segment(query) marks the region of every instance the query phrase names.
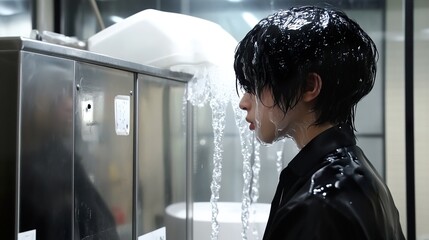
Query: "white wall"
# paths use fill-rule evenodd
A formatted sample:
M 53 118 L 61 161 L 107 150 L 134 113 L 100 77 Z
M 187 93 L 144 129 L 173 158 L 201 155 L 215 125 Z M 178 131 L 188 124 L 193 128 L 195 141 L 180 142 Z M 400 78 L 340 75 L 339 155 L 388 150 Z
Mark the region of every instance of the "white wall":
M 429 1 L 425 0 L 415 0 L 415 34 L 414 55 L 415 66 L 414 75 L 415 79 L 414 84 L 415 97 L 414 99 L 415 121 L 415 151 L 416 161 L 415 165 L 416 171 L 416 220 L 417 236 L 419 240 L 429 240 L 429 188 L 427 184 L 429 183 L 429 162 L 427 150 L 429 146 L 429 109 L 428 105 L 429 101 L 429 33 Z

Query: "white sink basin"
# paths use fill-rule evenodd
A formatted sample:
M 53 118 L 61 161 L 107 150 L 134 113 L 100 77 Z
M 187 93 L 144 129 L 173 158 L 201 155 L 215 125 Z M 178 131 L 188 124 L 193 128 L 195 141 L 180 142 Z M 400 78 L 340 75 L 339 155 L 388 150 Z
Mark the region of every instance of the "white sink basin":
M 217 219 L 219 226 L 219 231 L 218 240 L 237 240 L 242 239 L 241 206 L 241 202 L 219 202 L 218 207 L 219 211 Z M 211 222 L 212 211 L 210 202 L 197 202 L 193 204 L 193 240 L 210 240 L 212 231 Z M 166 240 L 182 240 L 177 238 L 177 236 L 185 236 L 186 226 L 186 207 L 185 203 L 176 203 L 166 207 Z M 270 204 L 256 203 L 258 204 L 253 204 L 249 211 L 249 228 L 247 232 L 247 240 L 253 240 L 262 239 L 268 217 L 269 216 Z

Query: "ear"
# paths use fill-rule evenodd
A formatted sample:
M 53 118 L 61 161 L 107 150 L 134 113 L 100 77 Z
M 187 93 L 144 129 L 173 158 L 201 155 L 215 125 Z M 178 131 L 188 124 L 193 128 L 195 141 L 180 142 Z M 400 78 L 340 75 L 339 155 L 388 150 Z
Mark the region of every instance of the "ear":
M 309 73 L 307 76 L 306 83 L 306 87 L 302 97 L 303 101 L 307 102 L 311 102 L 313 100 L 317 98 L 320 93 L 322 85 L 322 81 L 320 75 L 319 75 L 316 73 Z

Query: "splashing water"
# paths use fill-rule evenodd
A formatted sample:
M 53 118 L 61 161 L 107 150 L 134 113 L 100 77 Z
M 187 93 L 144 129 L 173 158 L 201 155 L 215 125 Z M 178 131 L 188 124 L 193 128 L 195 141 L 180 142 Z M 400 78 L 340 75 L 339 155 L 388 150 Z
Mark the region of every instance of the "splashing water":
M 217 219 L 219 211 L 218 207 L 219 193 L 221 187 L 222 173 L 222 162 L 224 149 L 222 144 L 224 135 L 226 108 L 230 100 L 235 88 L 231 73 L 213 65 L 205 65 L 204 64 L 197 66 L 189 66 L 193 69 L 185 69 L 182 67 L 186 72 L 192 72 L 193 76 L 187 87 L 187 100 L 194 106 L 202 107 L 208 102 L 212 112 L 212 125 L 214 137 L 213 167 L 212 176 L 212 181 L 210 185 L 211 193 L 210 202 L 212 210 L 211 223 L 212 230 L 211 235 L 211 240 L 217 240 L 219 233 L 219 224 Z
M 239 133 L 241 145 L 241 151 L 243 159 L 243 174 L 242 211 L 241 217 L 242 227 L 241 235 L 243 240 L 247 240 L 247 233 L 250 226 L 249 219 L 251 219 L 250 214 L 254 215 L 257 211 L 251 209 L 252 203 L 256 203 L 259 197 L 259 182 L 260 160 L 259 152 L 260 144 L 256 139 L 253 132 L 248 129 L 248 125 L 245 120 L 246 112 L 238 108 L 238 98 L 233 98 L 231 101 L 235 115 L 235 120 Z M 256 228 L 251 231 L 257 240 L 258 238 L 258 233 Z
M 283 163 L 283 154 L 285 146 L 285 143 L 286 139 L 284 139 L 280 141 L 276 144 L 279 144 L 278 149 L 276 152 L 276 157 L 277 155 L 276 161 L 276 165 L 278 174 L 280 177 L 281 172 L 283 169 L 284 168 Z
M 239 108 L 239 99 L 235 93 L 235 87 L 222 84 L 214 81 L 222 77 L 216 68 L 203 68 L 203 70 L 196 72 L 187 89 L 187 100 L 194 106 L 203 107 L 208 101 L 212 112 L 212 125 L 214 136 L 213 169 L 211 186 L 210 184 L 211 194 L 210 203 L 212 208 L 211 225 L 212 229 L 211 234 L 211 240 L 217 240 L 219 233 L 219 223 L 217 219 L 219 212 L 218 206 L 219 192 L 221 187 L 222 173 L 223 147 L 222 143 L 224 135 L 226 108 L 228 104 L 231 104 L 235 114 L 235 121 L 239 132 L 241 147 L 241 153 L 243 157 L 243 178 L 244 182 L 243 186 L 242 209 L 241 219 L 242 225 L 242 231 L 241 235 L 243 240 L 247 239 L 251 216 L 256 214 L 256 210 L 252 209 L 252 203 L 257 203 L 259 196 L 259 182 L 260 160 L 259 149 L 260 151 L 260 144 L 255 137 L 253 132 L 248 129 L 248 125 L 245 120 L 246 112 Z M 256 228 L 250 229 L 254 239 L 259 239 L 259 234 Z
M 241 146 L 241 152 L 243 159 L 243 181 L 244 179 L 242 194 L 242 215 L 241 213 L 242 230 L 241 235 L 243 240 L 247 240 L 247 232 L 249 224 L 249 208 L 251 203 L 250 190 L 251 190 L 252 172 L 251 159 L 253 147 L 252 142 L 253 144 L 253 134 L 247 127 L 245 119 L 246 112 L 238 108 L 239 104 L 239 97 L 231 99 L 234 112 L 236 125 L 239 131 L 239 134 Z
M 211 239 L 214 240 L 218 239 L 219 229 L 219 224 L 217 220 L 218 212 L 219 212 L 217 204 L 219 197 L 219 191 L 221 186 L 222 164 L 222 158 L 223 148 L 222 144 L 223 136 L 225 125 L 225 121 L 226 105 L 225 105 L 215 99 L 210 102 L 210 106 L 212 110 L 212 124 L 214 136 L 214 140 L 213 169 L 211 187 L 211 197 L 210 201 L 212 209 L 212 216 L 211 220 L 212 224 L 212 228 Z
M 259 141 L 254 137 L 253 139 L 254 151 L 253 150 L 254 156 L 254 160 L 252 168 L 253 177 L 252 182 L 252 188 L 251 195 L 252 203 L 256 203 L 258 201 L 259 197 L 259 174 L 261 166 L 260 155 L 260 149 L 261 145 Z
M 251 190 L 252 190 L 250 195 L 252 202 L 252 204 L 257 203 L 257 202 L 259 198 L 259 174 L 261 166 L 260 159 L 260 148 L 261 144 L 254 136 L 253 141 L 254 151 L 253 149 L 254 156 L 254 160 L 252 168 L 252 172 L 253 176 L 252 181 L 252 186 Z M 259 234 L 258 229 L 254 226 L 251 232 L 255 240 L 259 240 Z M 251 214 L 250 219 L 252 219 L 252 215 L 255 216 L 256 214 L 256 209 L 253 209 L 251 204 Z
M 251 227 L 250 222 L 256 214 L 256 210 L 251 206 L 259 200 L 259 174 L 261 165 L 260 160 L 260 147 L 261 145 L 249 128 L 245 120 L 246 116 L 246 112 L 239 108 L 239 98 L 235 91 L 235 82 L 231 80 L 232 86 L 221 81 L 218 79 L 228 79 L 229 76 L 223 75 L 222 71 L 212 66 L 200 66 L 201 69 L 193 73 L 193 78 L 188 84 L 186 97 L 186 101 L 197 107 L 203 107 L 208 103 L 212 111 L 212 125 L 214 137 L 213 167 L 212 176 L 210 187 L 211 192 L 210 203 L 212 209 L 211 224 L 212 232 L 211 230 L 210 240 L 218 240 L 220 225 L 217 219 L 219 212 L 218 203 L 220 196 L 221 183 L 222 177 L 222 164 L 224 147 L 222 143 L 224 137 L 226 110 L 228 104 L 231 104 L 234 111 L 235 122 L 239 132 L 241 147 L 241 152 L 243 159 L 243 184 L 241 214 L 241 219 L 242 227 L 241 236 L 243 240 L 247 240 L 249 235 L 249 229 L 253 239 L 260 239 L 259 233 L 256 225 Z
M 217 218 L 219 210 L 217 205 L 219 198 L 219 191 L 221 187 L 222 171 L 222 162 L 224 150 L 222 144 L 224 135 L 226 108 L 235 92 L 235 73 L 233 67 L 235 49 L 238 43 L 236 39 L 219 25 L 210 22 L 206 20 L 201 21 L 196 18 L 190 18 L 179 22 L 187 24 L 181 24 L 173 29 L 168 28 L 165 35 L 170 35 L 175 36 L 179 32 L 178 41 L 173 41 L 173 49 L 181 49 L 172 55 L 174 62 L 168 65 L 169 70 L 176 72 L 181 72 L 191 74 L 192 78 L 187 84 L 185 96 L 186 100 L 183 105 L 185 110 L 189 103 L 194 107 L 202 107 L 209 105 L 212 112 L 212 125 L 214 137 L 213 168 L 212 177 L 212 181 L 210 185 L 211 193 L 210 201 L 212 209 L 212 229 L 211 240 L 217 240 L 219 231 L 219 225 Z M 191 30 L 192 34 L 179 34 L 184 31 L 187 32 Z M 203 30 L 204 34 L 197 34 Z M 184 43 L 194 43 L 189 45 Z M 183 29 L 179 27 L 186 27 Z

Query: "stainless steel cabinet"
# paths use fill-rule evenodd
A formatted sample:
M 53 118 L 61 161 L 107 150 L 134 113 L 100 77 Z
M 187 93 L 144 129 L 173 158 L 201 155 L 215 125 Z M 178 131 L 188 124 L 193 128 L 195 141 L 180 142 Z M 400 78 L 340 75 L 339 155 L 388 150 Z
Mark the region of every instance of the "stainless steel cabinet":
M 19 133 L 17 150 L 19 163 L 17 167 L 19 188 L 18 197 L 18 231 L 23 232 L 36 229 L 38 239 L 72 239 L 73 189 L 73 153 L 72 149 L 73 143 L 73 120 L 72 116 L 73 102 L 74 62 L 70 60 L 28 52 L 21 52 L 19 56 L 21 64 L 20 68 L 18 108 L 18 124 L 17 129 Z
M 0 204 L 2 214 L 0 228 L 2 239 L 19 239 L 26 234 L 34 234 L 37 240 L 113 239 L 130 240 L 165 226 L 164 217 L 165 209 L 169 204 L 187 201 L 187 175 L 188 163 L 191 159 L 188 149 L 188 109 L 184 103 L 185 87 L 189 76 L 127 62 L 83 51 L 20 38 L 0 38 L 0 101 L 2 134 L 0 134 Z
M 94 235 L 101 239 L 132 239 L 133 159 L 134 148 L 133 143 L 134 130 L 133 125 L 133 99 L 134 77 L 133 73 L 91 64 L 76 62 L 76 76 L 75 83 L 76 87 L 75 110 L 74 185 L 75 199 L 75 233 L 83 239 Z

